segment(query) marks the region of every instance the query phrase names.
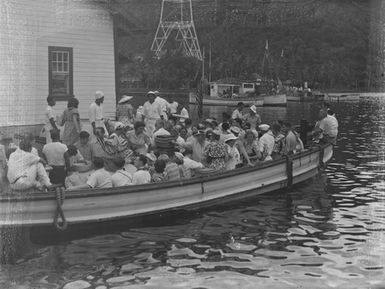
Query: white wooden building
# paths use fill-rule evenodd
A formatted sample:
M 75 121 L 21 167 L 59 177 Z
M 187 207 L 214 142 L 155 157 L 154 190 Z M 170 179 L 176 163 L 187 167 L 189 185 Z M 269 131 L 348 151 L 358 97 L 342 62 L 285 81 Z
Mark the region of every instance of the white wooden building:
M 15 131 L 34 127 L 36 131 L 43 124 L 47 96 L 52 94 L 57 100 L 56 110 L 60 112 L 66 108 L 68 98 L 74 96 L 80 100 L 79 111 L 82 119 L 88 119 L 88 107 L 94 100 L 95 90 L 102 90 L 105 94 L 104 110 L 105 116 L 111 118 L 115 116 L 116 95 L 115 82 L 114 29 L 112 16 L 108 9 L 107 1 L 88 0 L 0 0 L 0 131 L 10 134 Z

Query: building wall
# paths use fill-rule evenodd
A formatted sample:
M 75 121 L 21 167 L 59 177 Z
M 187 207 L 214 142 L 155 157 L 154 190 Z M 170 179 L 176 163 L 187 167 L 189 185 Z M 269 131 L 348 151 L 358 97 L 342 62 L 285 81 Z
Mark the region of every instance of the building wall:
M 115 106 L 116 102 L 113 27 L 112 17 L 106 7 L 105 1 L 77 0 L 1 0 L 0 5 L 0 128 L 5 131 L 6 127 L 31 126 L 41 125 L 44 121 L 44 113 L 46 105 L 46 98 L 49 92 L 48 71 L 48 46 L 73 47 L 73 93 L 80 101 L 79 109 L 82 120 L 88 118 L 88 107 L 94 100 L 94 94 L 96 90 L 102 90 L 105 94 L 104 110 L 105 116 L 111 118 L 115 116 Z M 61 101 L 56 104 L 56 110 L 63 111 L 66 107 L 66 102 Z

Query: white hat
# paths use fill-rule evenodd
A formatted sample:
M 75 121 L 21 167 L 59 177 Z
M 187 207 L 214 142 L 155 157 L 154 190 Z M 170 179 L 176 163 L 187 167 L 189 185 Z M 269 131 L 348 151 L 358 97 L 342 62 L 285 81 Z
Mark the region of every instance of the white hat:
M 179 152 L 175 152 L 174 155 L 175 153 L 176 158 L 180 159 L 178 160 L 183 160 L 184 158 L 183 154 Z
M 161 93 L 157 90 L 153 92 L 155 95 L 159 95 Z
M 213 130 L 213 134 L 214 134 L 218 136 L 219 136 L 223 133 L 218 129 L 214 129 L 216 130 Z
M 147 97 L 148 95 L 152 95 L 156 96 L 155 92 L 153 91 L 148 91 L 147 93 Z
M 229 134 L 225 136 L 224 141 L 225 142 L 227 142 L 231 140 L 236 140 L 239 138 L 237 137 L 236 136 L 232 134 Z
M 121 99 L 120 99 L 118 103 L 121 104 L 130 100 L 134 97 L 132 96 L 123 95 Z
M 125 127 L 125 125 L 124 124 L 120 122 L 116 122 L 114 126 L 114 128 L 115 130 L 120 129 L 126 128 Z
M 265 132 L 269 130 L 270 128 L 271 127 L 267 124 L 262 124 L 258 126 L 260 127 L 258 128 L 262 131 L 266 131 Z
M 254 112 L 255 113 L 257 113 L 257 107 L 254 105 L 253 104 L 250 108 L 250 110 Z
M 95 92 L 95 100 L 96 100 L 100 99 L 104 97 L 104 93 L 101 91 L 99 90 Z

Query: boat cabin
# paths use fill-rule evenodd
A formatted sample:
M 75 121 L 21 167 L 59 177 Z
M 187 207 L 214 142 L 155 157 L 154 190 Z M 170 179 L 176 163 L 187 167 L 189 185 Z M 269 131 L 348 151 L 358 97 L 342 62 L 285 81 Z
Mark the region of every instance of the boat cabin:
M 235 96 L 240 94 L 240 90 L 241 86 L 236 84 L 224 84 L 214 83 L 210 83 L 210 96 L 213 97 L 231 98 Z
M 210 83 L 210 95 L 211 97 L 215 97 L 230 98 L 243 95 L 250 93 L 254 93 L 256 90 L 257 85 L 258 87 L 258 83 L 246 82 L 239 85 L 237 84 L 221 84 L 213 82 L 214 83 Z

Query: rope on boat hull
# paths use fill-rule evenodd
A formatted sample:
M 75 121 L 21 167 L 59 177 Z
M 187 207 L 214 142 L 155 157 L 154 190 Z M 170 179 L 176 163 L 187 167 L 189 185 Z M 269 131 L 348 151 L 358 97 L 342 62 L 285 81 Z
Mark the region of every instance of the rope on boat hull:
M 62 206 L 64 202 L 65 196 L 65 191 L 63 187 L 57 187 L 55 190 L 56 195 L 57 207 L 56 209 L 53 223 L 57 230 L 59 231 L 63 231 L 67 229 L 68 225 L 67 221 L 64 214 Z M 61 221 L 58 221 L 60 217 Z
M 319 167 L 322 168 L 324 167 L 324 161 L 323 163 L 324 155 L 324 147 L 320 146 L 319 149 L 320 147 L 319 160 Z
M 287 187 L 290 189 L 293 183 L 293 159 L 291 155 L 286 155 L 286 165 L 287 183 Z

